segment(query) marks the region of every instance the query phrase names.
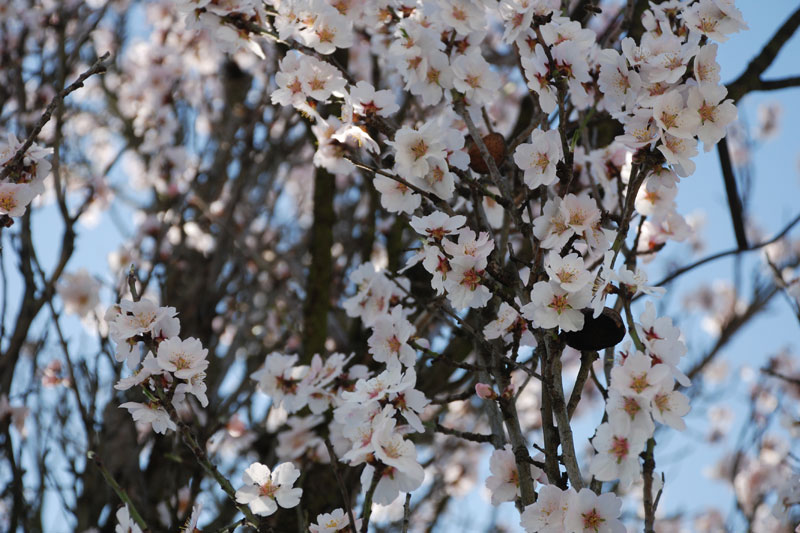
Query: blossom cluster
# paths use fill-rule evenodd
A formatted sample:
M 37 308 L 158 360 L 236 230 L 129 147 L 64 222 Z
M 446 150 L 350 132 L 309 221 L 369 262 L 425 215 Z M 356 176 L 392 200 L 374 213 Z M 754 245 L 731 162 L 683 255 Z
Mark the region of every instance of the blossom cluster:
M 349 364 L 353 357 L 335 353 L 323 358 L 318 354 L 313 356 L 310 365 L 298 364 L 298 356 L 272 353 L 266 357 L 263 367 L 250 376 L 258 383 L 259 390 L 268 395 L 274 404 L 290 415 L 286 420 L 287 428 L 278 434 L 278 457 L 285 460 L 298 460 L 303 457 L 323 462 L 330 459 L 321 435 L 329 434 L 338 459 L 352 466 L 367 464 L 362 470 L 361 481 L 365 489 L 370 486 L 374 474 L 379 476 L 373 497 L 375 504 L 387 505 L 396 500 L 400 493 L 413 491 L 423 483 L 424 471 L 418 461 L 415 444 L 404 437 L 409 433 L 426 431 L 420 417 L 430 401 L 416 387 L 416 348 L 427 343 L 415 337 L 415 327 L 407 319 L 408 310 L 401 305 L 403 281 L 390 279 L 368 262 L 351 273 L 351 280 L 358 285 L 357 294 L 346 301 L 343 307 L 353 316 L 358 316 L 372 331 L 368 344 L 372 360 L 383 365 L 383 371 L 371 371 L 363 364 Z M 340 517 L 319 519 L 344 527 Z M 311 414 L 302 418 L 293 414 L 307 407 Z M 325 413 L 332 414 L 332 418 L 325 428 Z
M 105 319 L 108 324 L 110 337 L 116 344 L 115 359 L 120 362 L 124 361 L 133 374 L 120 380 L 114 387 L 118 390 L 126 390 L 140 385 L 151 392 L 149 403 L 129 402 L 123 403 L 120 407 L 128 409 L 134 420 L 151 425 L 154 432 L 163 433 L 178 428 L 163 404 L 163 400 L 153 395 L 157 388 L 170 391 L 172 406 L 179 407 L 185 402 L 187 393 L 194 396 L 204 408 L 209 402 L 206 395 L 205 372 L 209 364 L 207 357 L 208 352 L 197 338 L 182 339 L 178 336 L 180 332 L 180 324 L 175 308 L 159 306 L 147 297 L 137 301 L 125 300 L 110 307 L 105 314 Z M 142 362 L 141 355 L 144 350 L 148 350 Z
M 483 338 L 514 361 L 520 346 L 539 349 L 536 336 L 560 339 L 583 330 L 606 311 L 611 294 L 630 304 L 633 296 L 660 294 L 636 262 L 650 260 L 667 241 L 687 239 L 690 226 L 676 210 L 677 185 L 694 171 L 700 141 L 706 151 L 721 140 L 737 112 L 720 81 L 716 43 L 747 26 L 730 0 L 668 1 L 653 5 L 642 15 L 643 36 L 622 38 L 619 49 L 606 48 L 606 37 L 563 15 L 559 0 L 503 0 L 497 4 L 455 0 L 435 2 L 336 2 L 297 0 L 277 1 L 273 12 L 250 0 L 229 3 L 183 0 L 179 4 L 191 28 L 202 28 L 233 48 L 246 47 L 263 56 L 255 35 L 268 35 L 291 48 L 276 59 L 278 70 L 268 80 L 271 104 L 299 111 L 316 141 L 312 162 L 346 182 L 368 175 L 384 210 L 416 232 L 419 243 L 399 273 L 388 272 L 366 258 L 348 274 L 356 292 L 341 303 L 345 313 L 367 327 L 369 359 L 355 361 L 355 355 L 271 353 L 251 377 L 281 415 L 276 454 L 281 463 L 273 472 L 259 463 L 251 464 L 237 500 L 259 515 L 297 504 L 295 462 L 333 460 L 326 438 L 340 461 L 361 469 L 362 488 L 373 486 L 373 502 L 386 505 L 421 486 L 425 477 L 411 433 L 422 433 L 429 400 L 417 387 L 418 353 L 431 347 L 417 330 L 420 307 L 404 274 L 421 263 L 438 302 L 459 325 L 471 309 L 487 308 L 480 318 Z M 631 341 L 610 371 L 604 420 L 595 433 L 589 471 L 598 481 L 616 481 L 624 491 L 641 475 L 640 456 L 658 423 L 682 430 L 689 399 L 675 388 L 690 385 L 678 364 L 687 351 L 677 328 L 648 302 L 637 323 L 629 319 Z M 492 453 L 489 486 L 493 503 L 521 500 L 520 473 L 536 481 L 540 498 L 524 510 L 521 523 L 528 531 L 622 531 L 620 498 L 578 487 L 560 488 L 537 467 L 521 463 L 508 443 Z M 502 42 L 516 53 L 522 82 L 534 94 L 537 120 L 506 148 L 506 139 L 493 130 L 489 109 L 521 80 L 517 74 L 505 78 L 486 52 L 492 17 L 503 25 Z M 145 359 L 143 372 L 187 380 L 198 367 L 186 372 L 161 364 L 161 351 L 177 333 L 171 308 L 152 308 L 153 319 L 141 330 L 112 327 L 120 357 L 139 364 L 133 349 L 143 336 L 158 344 L 158 356 Z M 595 112 L 618 123 L 621 134 L 602 147 L 580 138 Z M 320 515 L 312 530 L 335 531 L 347 527 L 348 517 L 339 509 Z M 370 70 L 354 47 L 367 41 L 384 78 L 365 81 Z M 509 400 L 511 385 L 498 396 L 488 383 L 476 388 L 486 401 Z M 642 217 L 633 251 L 626 244 L 630 219 Z M 528 249 L 531 265 L 519 265 L 513 247 Z M 479 135 L 483 123 L 496 141 L 489 150 Z M 350 49 L 351 75 L 336 52 Z M 495 384 L 508 380 L 499 370 Z
M 46 157 L 53 153 L 53 148 L 44 148 L 34 143 L 27 149 L 19 163 L 15 163 L 16 153 L 25 145 L 12 133 L 7 133 L 6 140 L 0 142 L 0 168 L 7 176 L 0 181 L 0 215 L 5 215 L 9 217 L 21 217 L 25 212 L 26 208 L 34 198 L 45 191 L 44 180 L 50 172 L 51 166 Z
M 421 261 L 425 269 L 432 275 L 431 286 L 439 295 L 446 293 L 453 307 L 457 309 L 484 307 L 493 295 L 484 282 L 487 277 L 486 270 L 489 256 L 494 248 L 494 244 L 488 233 L 482 232 L 477 235 L 472 229 L 462 227 L 467 219 L 462 215 L 450 217 L 444 213 L 437 211 L 425 217 L 411 217 L 411 227 L 422 237 L 422 246 L 416 255 L 412 256 L 407 264 L 407 268 Z M 446 236 L 456 237 L 456 242 L 451 238 Z

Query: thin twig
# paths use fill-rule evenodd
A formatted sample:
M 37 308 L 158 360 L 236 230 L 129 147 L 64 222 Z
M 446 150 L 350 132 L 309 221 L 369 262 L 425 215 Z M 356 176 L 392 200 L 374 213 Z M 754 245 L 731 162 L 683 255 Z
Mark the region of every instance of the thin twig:
M 436 432 L 453 436 L 466 440 L 479 443 L 492 443 L 492 434 L 481 434 L 448 428 L 437 423 L 433 427 Z
M 372 502 L 375 491 L 383 473 L 385 466 L 381 464 L 377 464 L 373 467 L 374 470 L 370 485 L 365 495 L 362 511 L 362 522 L 361 533 L 367 533 L 372 510 Z
M 778 233 L 775 236 L 768 240 L 744 249 L 736 248 L 708 256 L 691 264 L 676 270 L 655 284 L 655 286 L 662 286 L 670 282 L 679 276 L 704 264 L 727 256 L 747 252 L 754 251 L 769 245 L 779 240 L 787 234 L 800 220 L 800 213 Z
M 95 452 L 91 450 L 87 452 L 87 458 L 94 463 L 101 473 L 106 482 L 123 502 L 127 505 L 131 517 L 144 531 L 149 529 L 146 523 L 137 510 L 132 501 L 125 491 L 116 481 L 103 464 Z
M 353 514 L 350 497 L 338 467 L 338 459 L 336 455 L 332 444 L 329 438 L 325 438 L 324 442 L 328 452 L 333 470 L 344 501 L 344 505 L 348 515 L 351 531 L 356 532 L 356 522 Z
M 411 493 L 407 493 L 406 496 L 404 506 L 404 515 L 403 520 L 402 533 L 407 533 L 410 523 L 410 514 L 411 508 L 410 510 Z
M 66 96 L 83 86 L 85 81 L 93 75 L 106 71 L 106 62 L 111 54 L 107 52 L 95 61 L 95 62 L 89 69 L 79 76 L 77 80 L 62 90 L 53 98 L 43 114 L 13 157 L 0 172 L 0 180 L 7 178 L 21 162 L 26 152 L 35 141 L 44 126 L 50 119 L 53 113 Z

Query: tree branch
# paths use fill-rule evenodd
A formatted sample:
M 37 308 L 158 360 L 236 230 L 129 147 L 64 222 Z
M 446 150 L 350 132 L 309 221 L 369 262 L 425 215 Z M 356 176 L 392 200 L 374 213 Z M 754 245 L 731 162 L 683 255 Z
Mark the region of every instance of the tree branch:
M 737 243 L 739 249 L 744 249 L 748 248 L 743 219 L 743 209 L 736 182 L 726 138 L 724 136 L 717 145 L 717 147 L 730 214 Z
M 800 9 L 798 7 L 775 33 L 756 57 L 752 59 L 744 72 L 734 81 L 728 84 L 728 96 L 736 102 L 748 92 L 761 89 L 761 76 L 774 61 L 784 44 L 789 40 L 800 25 Z

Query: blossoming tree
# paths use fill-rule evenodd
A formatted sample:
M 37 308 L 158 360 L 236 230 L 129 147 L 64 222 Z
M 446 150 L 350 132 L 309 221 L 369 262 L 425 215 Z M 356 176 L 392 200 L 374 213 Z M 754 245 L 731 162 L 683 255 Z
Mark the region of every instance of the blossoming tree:
M 572 533 L 676 530 L 689 522 L 699 531 L 793 531 L 800 516 L 797 456 L 772 433 L 781 413 L 791 434 L 799 424 L 797 366 L 791 357 L 772 358 L 751 388 L 753 422 L 724 466 L 737 501 L 726 523 L 714 508 L 664 515 L 665 447 L 709 389 L 717 357 L 737 332 L 783 294 L 798 317 L 800 256 L 787 237 L 798 217 L 769 238 L 748 236 L 726 134 L 737 121 L 736 102 L 749 92 L 800 86 L 798 78 L 767 80 L 762 75 L 800 24 L 800 9 L 783 22 L 743 74 L 725 86 L 716 57 L 730 35 L 749 29 L 733 0 L 604 1 L 566 0 L 90 0 L 13 0 L 0 7 L 0 214 L 4 295 L 0 320 L 0 423 L 3 458 L 0 524 L 8 531 L 378 531 L 467 531 L 457 517 L 473 487 L 486 487 L 485 516 L 501 505 L 504 525 L 528 532 Z M 718 151 L 738 247 L 669 269 L 662 280 L 648 281 L 648 271 L 681 242 L 697 242 L 697 228 L 675 202 L 681 182 L 693 179 L 701 145 Z M 664 303 L 674 280 L 710 260 L 768 249 L 752 293 L 708 291 L 705 308 L 721 307 L 711 349 L 692 347 Z M 114 244 L 107 275 L 80 253 Z M 782 408 L 764 406 L 777 397 L 786 398 Z M 99 241 L 80 240 L 93 226 Z

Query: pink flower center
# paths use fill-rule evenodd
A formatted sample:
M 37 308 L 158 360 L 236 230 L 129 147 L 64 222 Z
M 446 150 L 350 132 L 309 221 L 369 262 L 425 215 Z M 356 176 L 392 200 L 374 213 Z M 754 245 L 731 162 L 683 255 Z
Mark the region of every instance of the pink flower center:
M 463 277 L 461 284 L 466 286 L 473 291 L 477 289 L 481 282 L 481 278 L 478 272 L 473 268 L 472 268 L 464 272 Z
M 572 309 L 568 302 L 567 295 L 564 295 L 554 295 L 548 307 L 553 309 L 560 315 L 563 311 L 567 309 Z
M 631 397 L 624 398 L 623 410 L 633 419 L 636 415 L 641 409 L 641 407 L 636 399 Z
M 615 436 L 612 439 L 611 454 L 615 456 L 617 460 L 617 463 L 619 463 L 628 456 L 629 450 L 629 444 L 627 439 Z
M 596 509 L 592 509 L 592 510 L 586 513 L 582 513 L 581 516 L 583 520 L 583 524 L 584 530 L 590 530 L 598 533 L 600 527 L 605 520 L 597 511 Z
M 396 335 L 394 335 L 386 341 L 389 347 L 390 351 L 396 354 L 400 351 L 402 343 L 399 340 Z
M 279 487 L 273 484 L 272 480 L 268 480 L 265 484 L 260 486 L 259 493 L 261 497 L 265 496 L 274 499 L 274 495 L 277 491 Z
M 410 149 L 416 160 L 417 160 L 424 156 L 427 152 L 428 146 L 423 139 L 419 139 L 417 142 L 411 145 Z
M 630 384 L 630 388 L 636 392 L 636 393 L 640 394 L 650 386 L 646 373 L 642 373 L 637 376 L 632 377 Z

